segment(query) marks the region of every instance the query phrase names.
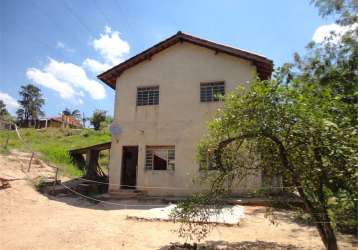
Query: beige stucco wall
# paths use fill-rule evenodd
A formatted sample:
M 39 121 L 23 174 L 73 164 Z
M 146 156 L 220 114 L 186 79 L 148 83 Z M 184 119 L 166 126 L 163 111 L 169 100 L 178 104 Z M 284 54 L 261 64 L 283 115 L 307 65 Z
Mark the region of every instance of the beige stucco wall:
M 199 174 L 198 166 L 195 160 L 196 146 L 201 137 L 206 133 L 206 123 L 222 104 L 221 102 L 205 103 L 200 103 L 200 82 L 225 81 L 225 87 L 226 93 L 232 90 L 239 84 L 245 84 L 254 76 L 256 68 L 251 62 L 221 53 L 215 53 L 214 51 L 184 42 L 175 45 L 155 55 L 149 60 L 143 62 L 127 70 L 117 79 L 116 88 L 114 123 L 121 126 L 122 132 L 119 137 L 112 139 L 111 158 L 109 174 L 110 180 L 110 191 L 115 191 L 119 189 L 121 170 L 122 146 L 139 145 L 137 181 L 138 189 L 145 189 L 140 186 L 171 187 L 170 189 L 162 188 L 149 189 L 149 194 L 158 195 L 186 195 L 192 193 L 194 189 L 192 179 Z M 165 171 L 145 170 L 145 145 L 175 145 L 176 153 L 176 165 L 174 171 L 169 170 Z M 158 85 L 160 89 L 160 100 L 158 106 L 136 106 L 136 91 L 138 86 L 152 86 Z M 249 179 L 241 186 L 255 188 L 260 185 L 260 175 Z

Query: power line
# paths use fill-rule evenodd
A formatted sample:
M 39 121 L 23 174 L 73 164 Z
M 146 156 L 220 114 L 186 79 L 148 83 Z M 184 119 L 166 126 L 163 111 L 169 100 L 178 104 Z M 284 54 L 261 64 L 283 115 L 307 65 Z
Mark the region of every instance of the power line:
M 118 7 L 119 12 L 120 12 L 123 14 L 120 16 L 124 17 L 121 19 L 125 20 L 127 21 L 125 21 L 129 29 L 130 30 L 134 30 L 131 24 L 130 23 L 128 18 L 125 18 L 124 10 L 123 10 L 121 5 L 120 2 L 115 0 L 114 3 L 115 1 L 115 3 Z M 123 27 L 125 27 L 124 25 Z
M 106 20 L 107 24 L 111 27 L 117 24 L 115 22 L 109 18 L 109 15 L 106 15 L 103 8 L 101 8 L 100 3 L 99 4 L 96 0 L 92 0 L 96 8 L 104 19 Z M 121 26 L 121 30 L 125 30 L 127 34 L 128 33 L 129 33 L 127 28 L 129 27 L 129 23 L 130 22 L 126 21 L 128 27 L 124 26 L 126 25 Z M 119 11 L 121 11 L 121 9 L 117 2 L 115 2 L 118 7 Z
M 86 179 L 81 177 L 77 177 L 76 179 L 101 184 L 116 186 L 123 187 L 134 188 L 138 188 L 157 189 L 164 189 L 183 190 L 191 190 L 191 188 L 178 187 L 166 186 L 149 186 L 131 185 L 113 184 L 112 184 L 108 182 L 103 182 L 94 180 Z M 286 189 L 299 188 L 295 186 L 276 186 L 278 187 L 274 187 L 260 188 L 260 190 L 264 190 L 281 189 Z M 252 190 L 252 188 L 239 188 L 239 190 Z
M 159 206 L 164 207 L 167 205 L 165 204 L 161 204 L 163 205 L 157 204 L 133 204 L 119 203 L 106 201 L 98 199 L 88 196 L 82 194 L 72 189 L 66 185 L 62 183 L 61 184 L 61 185 L 70 191 L 84 198 L 99 202 L 108 204 L 113 205 L 128 207 L 152 207 Z
M 94 5 L 96 10 L 98 10 L 101 15 L 105 20 L 107 23 L 107 25 L 111 25 L 112 22 L 108 19 L 107 18 L 107 17 L 104 12 L 100 6 L 101 5 L 97 3 L 96 0 L 92 0 L 92 1 Z
M 66 58 L 69 55 L 66 53 L 62 50 L 56 50 L 56 47 L 46 42 L 45 43 L 43 39 L 40 39 L 36 36 L 31 36 L 31 35 L 27 37 L 34 42 L 32 43 L 35 44 L 47 50 L 54 51 L 61 54 L 64 57 L 62 58 Z M 27 28 L 30 26 L 22 25 L 16 25 L 21 31 L 21 29 L 25 32 L 21 32 L 24 34 L 28 34 L 33 33 Z M 44 14 L 56 27 L 57 28 L 58 26 L 55 21 L 53 21 L 44 11 L 40 11 L 43 12 Z M 89 104 L 92 106 L 93 110 L 94 109 L 96 108 L 94 104 L 92 103 Z M 38 8 L 36 8 L 37 12 L 41 10 Z M 37 4 L 34 0 L 33 3 Z M 81 56 L 83 57 L 82 53 Z
M 82 21 L 80 18 L 69 5 L 66 1 L 67 0 L 64 0 L 62 1 L 66 9 L 77 21 L 77 22 L 81 24 L 84 28 L 91 36 L 96 37 L 95 33 L 83 22 Z
M 75 179 L 77 179 L 90 182 L 101 184 L 109 185 L 109 184 L 113 186 L 125 187 L 130 188 L 139 188 L 156 189 L 163 189 L 168 190 L 166 189 L 181 190 L 191 190 L 188 188 L 173 187 L 167 186 L 143 186 L 137 185 L 135 186 L 131 185 L 113 184 L 105 182 L 98 181 L 86 179 L 84 178 L 79 177 Z
M 37 0 L 32 0 L 33 4 L 38 6 L 37 7 L 36 10 L 46 17 L 52 24 L 52 25 L 56 28 L 52 30 L 58 30 L 60 26 L 62 29 L 62 31 L 65 31 L 61 25 L 61 24 L 56 21 L 55 18 L 54 18 L 41 8 L 41 6 L 35 1 Z M 81 52 L 79 51 L 75 51 L 78 53 L 83 57 L 85 58 Z M 79 40 L 77 36 L 76 37 L 77 42 L 79 42 Z
M 28 37 L 32 39 L 32 40 L 36 40 L 36 43 L 33 44 L 39 45 L 43 47 L 45 47 L 50 50 L 55 50 L 55 47 L 47 43 L 40 39 L 35 36 L 30 36 Z M 25 31 L 25 33 L 33 33 L 24 27 L 26 26 L 27 28 L 28 26 L 22 24 L 20 25 L 16 25 L 17 27 L 17 31 L 19 31 L 19 29 Z M 62 53 L 64 56 L 63 52 L 64 51 L 59 52 Z

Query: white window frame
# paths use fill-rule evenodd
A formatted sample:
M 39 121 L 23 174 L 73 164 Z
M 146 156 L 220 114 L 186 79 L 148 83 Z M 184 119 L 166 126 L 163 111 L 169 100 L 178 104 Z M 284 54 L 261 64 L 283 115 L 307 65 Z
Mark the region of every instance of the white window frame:
M 225 95 L 226 91 L 225 81 L 215 81 L 211 82 L 201 82 L 200 85 L 200 103 L 217 102 L 222 100 L 215 95 L 217 95 L 214 90 L 216 88 L 222 88 L 223 91 L 221 92 L 224 92 L 219 94 L 221 95 Z M 210 93 L 210 98 L 208 98 L 209 96 Z
M 175 150 L 175 146 L 146 146 L 145 153 L 145 170 L 162 171 L 175 170 L 175 161 L 176 155 Z M 166 153 L 166 163 L 167 161 L 166 169 L 154 169 L 154 152 L 156 151 L 165 151 Z M 173 155 L 169 155 L 172 151 Z M 149 156 L 148 158 L 148 154 L 152 154 Z
M 160 89 L 158 85 L 154 86 L 141 86 L 137 87 L 136 100 L 136 106 L 152 106 L 159 105 L 160 99 Z

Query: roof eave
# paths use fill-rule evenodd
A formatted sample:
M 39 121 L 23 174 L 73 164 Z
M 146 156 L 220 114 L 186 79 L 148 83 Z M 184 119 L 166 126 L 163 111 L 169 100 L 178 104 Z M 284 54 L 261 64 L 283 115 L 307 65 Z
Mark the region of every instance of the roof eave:
M 269 79 L 272 73 L 273 67 L 273 61 L 265 57 L 250 52 L 235 48 L 225 45 L 220 44 L 196 37 L 183 33 L 179 31 L 179 32 L 142 52 L 119 64 L 113 67 L 97 76 L 97 78 L 104 82 L 113 89 L 115 89 L 116 80 L 121 74 L 125 70 L 143 61 L 151 58 L 155 54 L 181 41 L 182 42 L 186 41 L 199 46 L 205 47 L 209 49 L 215 50 L 219 52 L 228 54 L 248 60 L 253 62 L 257 69 L 259 77 L 262 79 Z

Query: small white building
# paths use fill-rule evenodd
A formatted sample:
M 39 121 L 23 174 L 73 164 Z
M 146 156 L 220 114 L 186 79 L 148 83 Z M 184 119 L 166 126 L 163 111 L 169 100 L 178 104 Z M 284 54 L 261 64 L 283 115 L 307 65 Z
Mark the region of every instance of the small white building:
M 207 121 L 212 118 L 215 111 L 224 104 L 216 99 L 216 94 L 224 94 L 232 90 L 241 84 L 245 85 L 251 79 L 257 75 L 263 79 L 267 79 L 271 76 L 273 64 L 271 60 L 256 54 L 216 43 L 179 32 L 178 33 L 103 73 L 97 77 L 116 91 L 113 127 L 120 127 L 121 133 L 112 137 L 111 157 L 109 171 L 109 192 L 116 192 L 123 188 L 134 187 L 138 190 L 145 190 L 150 195 L 159 195 L 180 196 L 192 194 L 197 188 L 193 183 L 193 179 L 200 174 L 199 167 L 196 161 L 196 147 L 198 142 L 206 134 Z M 247 178 L 236 191 L 260 188 L 262 176 L 258 173 L 251 178 Z

